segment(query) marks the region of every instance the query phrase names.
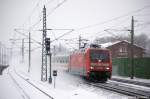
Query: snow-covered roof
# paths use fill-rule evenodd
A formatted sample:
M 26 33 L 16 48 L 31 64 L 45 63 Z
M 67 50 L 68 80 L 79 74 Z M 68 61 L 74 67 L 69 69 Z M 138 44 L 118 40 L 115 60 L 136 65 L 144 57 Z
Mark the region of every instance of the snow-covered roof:
M 109 42 L 101 44 L 100 43 L 101 47 L 102 48 L 106 48 L 115 44 L 119 43 L 121 41 L 118 41 L 114 42 Z
M 113 45 L 117 44 L 121 42 L 125 42 L 130 43 L 129 41 L 125 40 L 121 41 L 109 42 L 101 44 L 100 44 L 102 48 L 106 48 Z M 134 44 L 134 46 L 144 49 L 146 49 L 136 44 Z

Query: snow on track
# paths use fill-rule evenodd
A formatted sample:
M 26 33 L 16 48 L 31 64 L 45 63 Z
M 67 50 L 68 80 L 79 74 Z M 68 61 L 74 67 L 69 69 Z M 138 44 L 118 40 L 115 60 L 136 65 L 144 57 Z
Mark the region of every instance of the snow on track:
M 14 82 L 10 77 L 8 74 L 4 73 L 2 73 L 4 74 L 0 76 L 0 99 L 26 99 L 26 97 L 24 97 L 24 95 L 20 89 Z

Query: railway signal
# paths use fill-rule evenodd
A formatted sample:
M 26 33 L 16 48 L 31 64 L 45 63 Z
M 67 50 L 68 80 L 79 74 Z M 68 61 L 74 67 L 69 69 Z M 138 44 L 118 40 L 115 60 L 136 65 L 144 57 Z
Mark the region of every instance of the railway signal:
M 50 38 L 46 38 L 45 40 L 47 41 L 45 41 L 46 45 L 46 49 L 48 56 L 50 53 Z
M 56 81 L 57 71 L 58 70 L 53 70 L 54 82 L 54 89 L 55 87 Z
M 53 76 L 57 76 L 57 70 L 53 70 Z

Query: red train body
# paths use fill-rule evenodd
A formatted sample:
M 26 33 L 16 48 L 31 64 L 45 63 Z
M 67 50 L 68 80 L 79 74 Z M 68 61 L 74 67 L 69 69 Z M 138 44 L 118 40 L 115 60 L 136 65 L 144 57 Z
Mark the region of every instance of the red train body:
M 86 77 L 88 79 L 94 79 L 102 81 L 107 81 L 108 78 L 111 78 L 112 70 L 112 64 L 110 52 L 111 51 L 99 48 L 85 48 L 87 49 L 82 49 L 71 54 L 69 58 L 70 58 L 69 61 L 69 72 L 71 72 L 71 73 Z

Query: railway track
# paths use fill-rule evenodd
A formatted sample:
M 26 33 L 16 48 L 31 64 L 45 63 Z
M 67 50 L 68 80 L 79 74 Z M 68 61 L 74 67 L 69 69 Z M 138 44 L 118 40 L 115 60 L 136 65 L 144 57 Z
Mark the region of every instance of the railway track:
M 45 95 L 51 99 L 55 99 L 50 95 L 48 93 L 45 92 L 35 85 L 35 84 L 32 83 L 29 81 L 29 79 L 27 79 L 20 75 L 15 71 L 16 75 L 18 76 L 26 82 L 44 94 Z M 11 73 L 8 74 L 11 75 L 11 77 L 13 78 L 13 80 L 15 80 L 16 83 L 17 83 L 18 86 L 23 90 L 19 85 L 16 80 L 13 78 L 13 76 L 11 75 Z M 25 95 L 27 96 L 27 99 L 30 99 L 30 97 L 25 93 Z M 25 92 L 25 91 L 24 91 Z M 25 99 L 26 99 L 26 98 Z
M 133 88 L 120 85 L 117 83 L 97 83 L 85 82 L 86 84 L 101 88 L 112 91 L 126 95 L 135 97 L 139 99 L 141 99 L 142 96 L 142 99 L 150 99 L 150 91 L 146 91 L 138 89 L 135 89 Z
M 19 84 L 18 82 L 17 84 L 17 82 L 14 78 L 10 73 L 8 73 L 10 77 L 16 86 L 17 87 L 18 87 L 20 91 L 19 91 L 23 99 L 32 99 L 30 97 L 23 89 Z
M 84 83 L 90 85 L 100 88 L 101 88 L 112 91 L 126 95 L 136 97 L 139 99 L 141 99 L 142 96 L 142 99 L 150 99 L 150 91 L 147 91 L 133 88 L 121 85 L 117 83 L 113 82 L 109 83 L 111 82 L 105 83 L 93 83 L 85 81 Z M 15 70 L 15 72 L 20 78 L 24 80 L 31 85 L 40 91 L 51 99 L 55 99 L 54 98 L 45 92 L 43 91 L 35 85 L 28 80 L 29 79 L 22 77 L 24 76 L 19 75 Z M 26 96 L 29 97 L 26 99 L 30 99 L 30 97 Z M 14 77 L 13 79 L 15 80 Z
M 123 82 L 124 83 L 128 83 L 132 84 L 146 87 L 150 87 L 150 83 L 148 83 L 136 81 L 127 80 L 123 79 L 115 78 L 111 78 L 112 81 Z

